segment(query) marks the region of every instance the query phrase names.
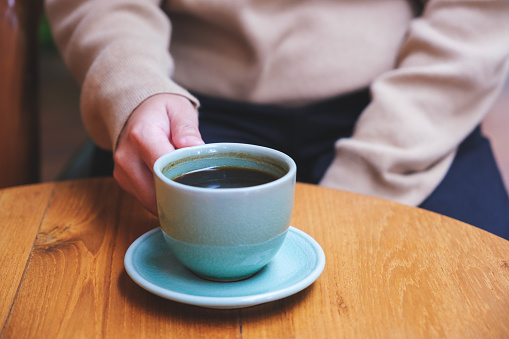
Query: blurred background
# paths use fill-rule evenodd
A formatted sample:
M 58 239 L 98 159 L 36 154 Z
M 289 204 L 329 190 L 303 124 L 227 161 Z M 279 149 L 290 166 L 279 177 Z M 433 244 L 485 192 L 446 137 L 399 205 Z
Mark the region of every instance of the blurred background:
M 50 30 L 47 20 L 43 17 L 39 31 L 39 71 L 40 129 L 40 148 L 41 166 L 40 171 L 41 181 L 51 181 L 56 179 L 67 163 L 87 140 L 87 134 L 82 124 L 79 109 L 79 99 L 80 89 L 72 76 L 65 66 L 52 39 Z
M 63 63 L 52 40 L 49 27 L 44 17 L 39 30 L 39 59 L 40 117 L 40 146 L 41 166 L 40 173 L 42 181 L 48 181 L 55 180 L 65 165 L 87 140 L 87 134 L 82 124 L 79 109 L 79 88 Z M 483 125 L 484 132 L 490 139 L 507 188 L 509 188 L 509 81 L 507 81 L 499 99 L 488 116 Z

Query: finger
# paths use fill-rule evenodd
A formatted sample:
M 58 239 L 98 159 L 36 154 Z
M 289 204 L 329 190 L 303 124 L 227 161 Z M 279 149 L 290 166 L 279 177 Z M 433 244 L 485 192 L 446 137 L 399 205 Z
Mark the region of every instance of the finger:
M 172 151 L 176 148 L 171 144 L 167 134 L 159 128 L 146 124 L 138 124 L 131 129 L 126 135 L 126 140 L 122 140 L 122 145 L 119 144 L 118 152 L 124 152 L 124 148 L 119 148 L 122 146 L 128 146 L 131 151 L 135 150 L 137 154 L 151 170 L 156 160 L 163 155 Z
M 144 163 L 135 163 L 126 168 L 116 164 L 115 164 L 113 176 L 122 188 L 133 196 L 149 211 L 153 214 L 157 216 L 155 197 L 155 192 L 153 182 L 152 172 L 146 166 Z
M 170 126 L 170 141 L 176 148 L 180 148 L 204 144 L 198 126 L 198 115 L 195 109 L 190 105 L 182 107 L 171 107 L 169 112 Z M 175 112 L 179 109 L 183 109 L 186 111 Z

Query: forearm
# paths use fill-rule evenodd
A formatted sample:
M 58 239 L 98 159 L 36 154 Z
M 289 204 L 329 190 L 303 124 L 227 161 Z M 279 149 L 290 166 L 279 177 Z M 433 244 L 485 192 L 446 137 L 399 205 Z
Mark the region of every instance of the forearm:
M 168 18 L 159 7 L 159 1 L 123 0 L 96 0 L 80 1 L 46 0 L 46 8 L 56 42 L 68 67 L 82 86 L 81 107 L 84 123 L 89 133 L 96 143 L 105 148 L 114 148 L 120 133 L 129 116 L 136 107 L 147 98 L 158 93 L 173 93 L 183 95 L 197 103 L 191 95 L 170 79 L 174 69 L 173 61 L 168 51 L 171 29 Z
M 414 20 L 405 43 L 400 51 L 398 66 L 395 70 L 382 75 L 372 85 L 372 102 L 362 114 L 352 138 L 338 141 L 336 158 L 320 184 L 387 198 L 411 205 L 418 205 L 433 191 L 447 172 L 459 144 L 482 120 L 489 111 L 497 96 L 507 74 L 509 49 L 509 1 L 430 1 L 422 17 Z

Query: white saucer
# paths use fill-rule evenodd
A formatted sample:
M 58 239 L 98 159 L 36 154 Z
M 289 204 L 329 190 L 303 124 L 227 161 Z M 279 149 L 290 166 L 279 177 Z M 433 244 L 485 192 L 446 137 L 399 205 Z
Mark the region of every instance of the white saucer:
M 307 234 L 291 226 L 281 248 L 271 262 L 253 277 L 245 280 L 234 282 L 212 282 L 197 277 L 178 262 L 168 249 L 160 228 L 149 231 L 133 242 L 126 253 L 124 262 L 127 273 L 137 284 L 148 291 L 165 298 L 188 304 L 211 308 L 226 309 L 247 307 L 280 299 L 296 293 L 311 285 L 321 274 L 325 265 L 325 255 L 319 244 Z

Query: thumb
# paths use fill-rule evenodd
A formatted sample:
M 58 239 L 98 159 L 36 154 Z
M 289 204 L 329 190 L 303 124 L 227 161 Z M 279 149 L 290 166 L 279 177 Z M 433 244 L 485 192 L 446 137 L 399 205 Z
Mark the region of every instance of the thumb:
M 199 145 L 204 144 L 204 142 L 199 131 L 198 123 L 198 119 L 197 112 L 189 112 L 186 114 L 179 114 L 174 116 L 170 116 L 170 136 L 172 143 L 176 148 L 180 148 Z

